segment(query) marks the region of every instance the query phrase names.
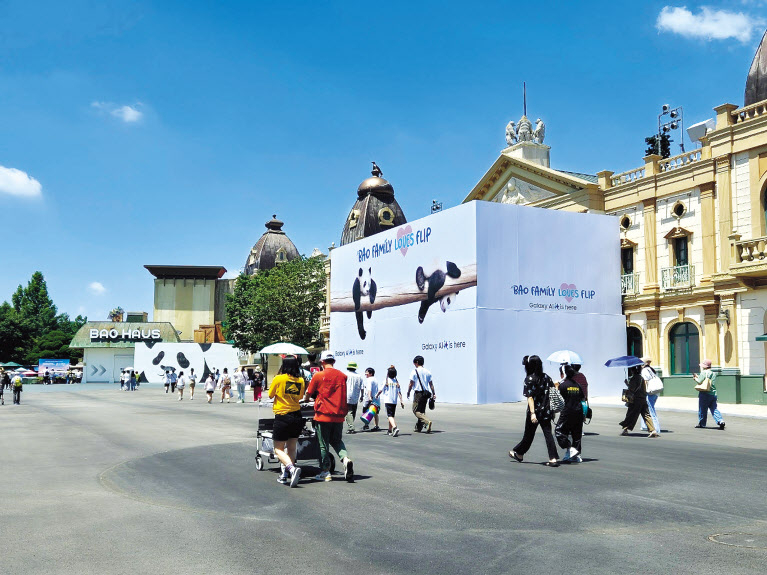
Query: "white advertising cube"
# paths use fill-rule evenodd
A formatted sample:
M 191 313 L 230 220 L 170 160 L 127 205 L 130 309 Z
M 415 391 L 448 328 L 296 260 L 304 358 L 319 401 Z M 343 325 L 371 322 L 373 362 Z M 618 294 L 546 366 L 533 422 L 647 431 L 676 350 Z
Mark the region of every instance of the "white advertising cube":
M 591 396 L 614 393 L 620 388 L 624 372 L 603 367 L 607 359 L 626 354 L 626 323 L 621 311 L 619 243 L 619 227 L 614 217 L 592 214 L 582 214 L 486 202 L 472 202 L 408 223 L 331 251 L 331 348 L 340 369 L 353 360 L 361 371 L 372 366 L 381 382 L 389 365 L 395 365 L 404 394 L 408 387 L 413 357 L 421 354 L 433 375 L 438 401 L 480 404 L 522 400 L 523 356 L 536 354 L 544 358 L 544 369 L 556 380 L 559 366 L 545 361 L 552 352 L 567 348 L 582 356 Z

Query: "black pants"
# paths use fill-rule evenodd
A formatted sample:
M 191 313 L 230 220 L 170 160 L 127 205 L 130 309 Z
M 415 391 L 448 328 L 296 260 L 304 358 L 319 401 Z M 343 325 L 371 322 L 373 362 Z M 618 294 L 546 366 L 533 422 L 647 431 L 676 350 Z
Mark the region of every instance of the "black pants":
M 171 382 L 171 393 L 175 393 L 176 388 L 176 384 L 175 382 Z
M 20 399 L 22 390 L 18 388 L 14 388 L 13 393 L 13 400 L 14 404 L 20 404 Z
M 520 455 L 524 455 L 531 447 L 535 434 L 536 430 L 539 424 L 544 435 L 550 460 L 553 459 L 558 459 L 558 454 L 554 437 L 552 433 L 551 424 L 551 420 L 540 421 L 532 424 L 529 409 L 526 416 L 524 434 L 522 439 L 512 450 Z
M 650 432 L 655 431 L 647 402 L 647 398 L 644 396 L 636 397 L 633 402 L 629 404 L 625 419 L 620 423 L 621 427 L 625 428 L 629 430 L 633 430 L 640 415 L 642 416 Z
M 574 413 L 562 413 L 557 422 L 555 428 L 555 433 L 558 444 L 563 449 L 567 449 L 571 447 L 575 448 L 578 452 L 582 451 L 583 416 L 582 411 Z M 572 436 L 572 442 L 570 439 Z

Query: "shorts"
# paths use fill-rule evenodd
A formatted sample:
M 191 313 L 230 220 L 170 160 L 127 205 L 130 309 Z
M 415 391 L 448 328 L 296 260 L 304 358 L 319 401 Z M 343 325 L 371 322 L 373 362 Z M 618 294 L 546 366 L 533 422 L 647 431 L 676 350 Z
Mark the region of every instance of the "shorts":
M 300 435 L 304 427 L 304 424 L 300 410 L 286 414 L 275 414 L 272 436 L 274 441 L 286 441 L 290 439 L 297 439 Z
M 194 389 L 196 384 L 194 382 L 190 382 L 189 385 L 190 389 Z
M 395 403 L 387 403 L 385 404 L 387 417 L 395 417 L 396 410 L 397 404 Z

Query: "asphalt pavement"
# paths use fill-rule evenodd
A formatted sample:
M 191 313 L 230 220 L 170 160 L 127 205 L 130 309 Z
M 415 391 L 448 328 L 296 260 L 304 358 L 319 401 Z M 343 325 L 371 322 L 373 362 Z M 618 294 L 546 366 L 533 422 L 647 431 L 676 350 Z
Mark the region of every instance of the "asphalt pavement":
M 346 574 L 435 573 L 617 573 L 734 574 L 763 573 L 767 553 L 765 484 L 767 421 L 728 416 L 726 429 L 695 429 L 695 414 L 659 411 L 664 436 L 654 440 L 639 432 L 620 438 L 621 408 L 597 407 L 584 439 L 584 463 L 546 468 L 545 445 L 540 431 L 523 464 L 509 460 L 508 451 L 521 437 L 524 423 L 524 404 L 477 406 L 437 404 L 432 435 L 412 433 L 414 418 L 408 406 L 398 411 L 400 438 L 370 432 L 344 436 L 355 463 L 356 481 L 350 485 L 338 474 L 330 484 L 304 479 L 295 490 L 277 483 L 278 465 L 267 463 L 263 472 L 255 469 L 256 404 L 206 404 L 203 395 L 180 402 L 153 385 L 132 393 L 106 387 L 61 386 L 41 392 L 25 390 L 21 406 L 0 406 L 0 466 L 3 488 L 0 500 L 0 572 L 11 574 L 117 574 L 342 573 Z M 300 462 L 307 476 L 315 473 L 314 462 Z

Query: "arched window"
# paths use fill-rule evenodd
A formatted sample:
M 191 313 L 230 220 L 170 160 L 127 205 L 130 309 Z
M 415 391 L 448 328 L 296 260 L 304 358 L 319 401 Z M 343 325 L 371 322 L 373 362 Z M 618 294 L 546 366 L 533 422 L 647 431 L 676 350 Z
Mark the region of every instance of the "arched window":
M 679 374 L 688 374 L 696 371 L 700 362 L 699 341 L 699 335 L 698 330 L 695 325 L 689 322 L 686 322 L 675 325 L 670 332 L 670 367 L 672 375 Z
M 642 357 L 643 355 L 643 339 L 641 330 L 633 326 L 629 326 L 627 329 L 627 355 L 631 356 Z

